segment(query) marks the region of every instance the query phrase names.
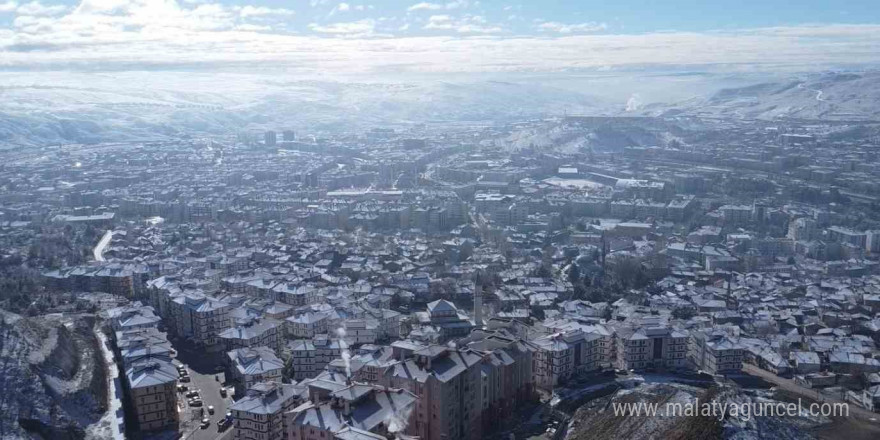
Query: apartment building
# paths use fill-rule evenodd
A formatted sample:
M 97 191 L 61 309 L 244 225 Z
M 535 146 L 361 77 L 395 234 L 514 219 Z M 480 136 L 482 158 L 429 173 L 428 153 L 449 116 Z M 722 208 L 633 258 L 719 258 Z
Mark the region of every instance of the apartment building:
M 232 413 L 234 430 L 233 438 L 237 440 L 280 440 L 287 439 L 287 434 L 284 428 L 284 414 L 299 405 L 301 401 L 300 390 L 298 386 L 274 382 L 261 382 L 248 389 L 244 397 L 232 404 L 229 408 Z
M 177 384 L 178 372 L 171 362 L 152 358 L 148 358 L 133 362 L 125 368 L 125 384 L 131 409 L 139 431 L 143 432 L 170 429 L 176 429 L 179 422 L 177 407 Z
M 155 314 L 153 307 L 143 305 L 139 302 L 135 302 L 130 305 L 119 307 L 107 310 L 106 314 L 110 323 L 113 332 L 151 328 L 156 328 L 161 320 L 161 318 Z
M 237 320 L 234 327 L 228 328 L 219 333 L 218 337 L 225 346 L 226 352 L 240 348 L 263 346 L 270 347 L 271 349 L 280 351 L 283 343 L 283 329 L 281 321 L 269 318 L 261 318 L 252 317 Z
M 616 367 L 629 370 L 643 370 L 651 368 L 660 369 L 674 369 L 687 367 L 688 333 L 665 326 L 648 324 L 642 326 L 618 328 L 615 333 Z
M 470 320 L 468 316 L 460 312 L 451 302 L 444 300 L 437 300 L 427 304 L 427 312 L 418 312 L 415 314 L 419 324 L 424 327 L 429 327 L 436 330 L 439 334 L 439 342 L 443 342 L 456 337 L 463 337 L 468 335 L 475 326 Z
M 114 348 L 120 371 L 124 373 L 122 377 L 122 392 L 139 430 L 145 432 L 169 429 L 176 429 L 179 421 L 176 389 L 178 374 L 171 362 L 171 346 L 164 334 L 154 327 L 118 330 L 113 335 Z
M 546 390 L 550 390 L 577 374 L 597 370 L 611 363 L 614 343 L 611 335 L 605 328 L 573 325 L 565 325 L 552 329 L 555 333 L 535 339 L 529 343 L 536 350 L 533 356 L 534 362 L 534 380 L 537 387 Z
M 710 374 L 724 374 L 741 372 L 745 348 L 726 335 L 708 332 L 695 331 L 690 334 L 688 350 L 688 356 L 693 368 L 704 371 Z
M 263 382 L 281 382 L 284 363 L 271 348 L 263 346 L 242 348 L 232 350 L 227 353 L 228 370 L 234 383 L 236 394 L 240 395 L 258 383 Z
M 379 323 L 374 319 L 368 318 L 366 319 L 349 319 L 344 321 L 345 335 L 346 341 L 351 344 L 371 344 L 376 342 L 379 331 Z
M 310 340 L 301 340 L 293 341 L 288 344 L 288 352 L 290 357 L 293 379 L 298 381 L 316 377 L 332 361 L 340 357 L 342 350 L 338 340 L 331 339 L 326 335 L 319 335 Z
M 209 351 L 219 351 L 225 348 L 223 341 L 219 336 L 222 332 L 231 326 L 231 320 L 229 314 L 232 308 L 228 303 L 204 295 L 192 294 L 183 294 L 174 298 L 169 302 L 171 319 L 175 333 L 179 336 L 190 339 L 202 346 Z
M 433 345 L 413 351 L 411 357 L 398 359 L 397 363 L 387 368 L 384 374 L 379 377 L 380 384 L 387 387 L 404 389 L 418 396 L 413 413 L 413 417 L 404 433 L 426 440 L 480 439 L 482 434 L 481 373 L 482 357 L 476 352 L 466 349 L 453 349 L 447 346 Z
M 390 435 L 394 435 L 408 425 L 413 413 L 412 409 L 419 397 L 408 391 L 400 389 L 391 389 L 371 384 L 353 383 L 327 393 L 324 389 L 309 392 L 310 400 L 287 414 L 287 430 L 289 434 L 286 438 L 290 440 L 325 440 L 337 438 L 344 439 L 385 439 Z
M 534 349 L 521 340 L 503 332 L 485 332 L 477 330 L 469 338 L 459 341 L 460 344 L 467 344 L 468 348 L 482 355 L 480 394 L 482 419 L 484 432 L 499 428 L 506 419 L 514 413 L 519 404 L 530 401 L 535 397 L 534 390 L 533 359 Z
M 312 338 L 319 334 L 327 333 L 329 320 L 329 314 L 325 312 L 306 312 L 295 316 L 286 318 L 285 323 L 287 334 L 290 337 L 296 339 L 307 339 Z

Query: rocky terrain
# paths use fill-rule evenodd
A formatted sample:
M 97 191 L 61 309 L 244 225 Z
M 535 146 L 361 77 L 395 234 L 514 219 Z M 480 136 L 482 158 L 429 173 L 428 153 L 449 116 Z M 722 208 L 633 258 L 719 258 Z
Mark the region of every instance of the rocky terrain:
M 0 311 L 0 419 L 0 438 L 69 439 L 84 439 L 86 427 L 98 420 L 106 409 L 107 385 L 105 367 L 94 331 L 95 320 L 93 316 L 85 315 L 70 317 L 51 315 L 29 318 Z

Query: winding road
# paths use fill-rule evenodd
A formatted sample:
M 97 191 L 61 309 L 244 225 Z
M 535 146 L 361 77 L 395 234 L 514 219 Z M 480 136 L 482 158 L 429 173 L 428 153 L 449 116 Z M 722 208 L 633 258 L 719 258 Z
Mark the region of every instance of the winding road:
M 110 244 L 113 234 L 112 230 L 107 230 L 93 250 L 93 255 L 95 260 L 101 262 L 105 261 L 103 254 L 106 249 L 106 247 Z

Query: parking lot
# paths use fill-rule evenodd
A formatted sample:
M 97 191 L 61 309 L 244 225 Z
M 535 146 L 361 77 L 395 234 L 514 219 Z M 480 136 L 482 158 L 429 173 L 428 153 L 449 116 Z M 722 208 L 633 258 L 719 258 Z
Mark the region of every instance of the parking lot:
M 180 439 L 202 440 L 231 439 L 233 431 L 231 427 L 222 432 L 218 431 L 217 422 L 224 418 L 229 406 L 233 403 L 231 386 L 228 390 L 227 398 L 221 397 L 220 390 L 225 382 L 224 373 L 216 371 L 217 366 L 221 364 L 221 353 L 213 354 L 208 354 L 201 350 L 189 346 L 181 341 L 172 341 L 172 345 L 177 352 L 177 363 L 186 365 L 191 382 L 179 382 L 187 387 L 189 391 L 198 390 L 203 403 L 202 407 L 192 407 L 187 403 L 189 399 L 185 397 L 186 392 L 179 394 L 180 424 Z M 200 427 L 201 420 L 206 417 L 210 419 L 210 424 L 205 430 Z M 209 414 L 208 409 L 209 405 L 214 407 L 214 415 Z

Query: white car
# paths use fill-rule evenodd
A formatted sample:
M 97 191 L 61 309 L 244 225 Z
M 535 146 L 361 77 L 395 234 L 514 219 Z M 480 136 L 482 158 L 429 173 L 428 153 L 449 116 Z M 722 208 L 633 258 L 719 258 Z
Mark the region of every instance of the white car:
M 215 411 L 214 406 L 210 405 L 207 408 L 209 414 L 213 415 Z

